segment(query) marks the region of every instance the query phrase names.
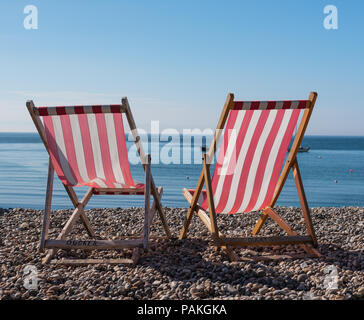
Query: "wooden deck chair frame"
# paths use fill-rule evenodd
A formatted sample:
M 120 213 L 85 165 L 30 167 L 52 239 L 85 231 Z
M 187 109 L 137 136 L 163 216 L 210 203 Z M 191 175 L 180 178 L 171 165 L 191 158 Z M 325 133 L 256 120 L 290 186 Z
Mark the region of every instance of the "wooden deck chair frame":
M 273 198 L 269 206 L 264 209 L 252 232 L 253 237 L 228 238 L 219 232 L 213 198 L 210 171 L 210 161 L 215 155 L 218 143 L 228 118 L 229 113 L 234 107 L 234 96 L 232 93 L 228 94 L 225 104 L 216 129 L 213 140 L 207 154 L 203 154 L 203 167 L 193 196 L 187 189 L 183 189 L 183 194 L 190 205 L 180 235 L 180 239 L 186 238 L 193 214 L 196 213 L 212 235 L 214 243 L 215 250 L 223 249 L 231 261 L 239 259 L 231 247 L 268 246 L 298 244 L 309 254 L 316 257 L 321 257 L 320 253 L 315 249 L 318 245 L 317 240 L 312 222 L 310 211 L 305 194 L 303 186 L 297 158 L 297 153 L 300 146 L 309 121 L 317 98 L 317 93 L 311 91 L 298 130 L 276 186 Z M 307 236 L 301 236 L 273 209 L 275 204 L 279 197 L 290 171 L 292 170 L 307 230 Z M 269 216 L 280 228 L 282 228 L 289 236 L 262 237 L 256 236 Z M 208 213 L 199 206 L 198 201 L 205 183 L 208 203 Z
M 40 247 L 41 251 L 47 250 L 47 256 L 42 260 L 43 264 L 50 262 L 57 250 L 62 249 L 102 250 L 113 249 L 117 249 L 134 248 L 131 259 L 84 259 L 80 260 L 72 259 L 52 260 L 52 263 L 59 263 L 73 265 L 96 263 L 123 264 L 129 264 L 134 265 L 138 262 L 141 248 L 148 249 L 150 227 L 156 210 L 161 220 L 167 237 L 171 238 L 169 227 L 160 201 L 163 191 L 161 187 L 156 188 L 151 172 L 151 156 L 144 153 L 136 125 L 129 104 L 128 100 L 125 96 L 121 101 L 121 113 L 125 113 L 139 155 L 145 172 L 145 186 L 144 190 L 145 202 L 145 210 L 144 225 L 138 239 L 110 240 L 102 240 L 96 235 L 84 210 L 86 205 L 94 194 L 126 194 L 131 195 L 136 194 L 136 190 L 123 188 L 118 189 L 106 188 L 90 188 L 80 202 L 73 187 L 63 184 L 64 187 L 75 209 L 69 219 L 56 239 L 49 239 L 48 235 L 50 222 L 54 175 L 54 171 L 50 156 L 49 159 L 48 174 L 44 213 L 41 236 Z M 27 108 L 49 155 L 50 152 L 45 133 L 45 129 L 41 120 L 39 113 L 32 100 L 26 102 Z M 67 236 L 71 231 L 78 219 L 80 219 L 88 234 L 94 240 L 66 240 Z M 154 199 L 152 207 L 150 207 L 150 196 L 152 195 Z

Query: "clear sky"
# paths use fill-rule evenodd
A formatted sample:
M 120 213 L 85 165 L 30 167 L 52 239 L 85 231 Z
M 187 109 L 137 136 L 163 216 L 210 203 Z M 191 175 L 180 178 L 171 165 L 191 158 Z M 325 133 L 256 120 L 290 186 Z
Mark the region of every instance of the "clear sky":
M 332 135 L 364 135 L 364 0 L 358 0 L 257 0 L 252 1 L 234 0 L 183 0 L 119 0 L 58 1 L 42 0 L 1 0 L 0 5 L 0 131 L 35 131 L 25 107 L 26 99 L 33 99 L 36 105 L 60 105 L 118 103 L 122 96 L 128 96 L 138 126 L 150 130 L 150 120 L 160 120 L 160 128 L 211 128 L 215 127 L 227 93 L 232 91 L 238 100 L 305 99 L 311 90 L 318 91 L 319 97 L 307 134 Z M 25 5 L 34 4 L 38 9 L 38 30 L 26 30 L 23 25 Z M 326 30 L 323 25 L 325 16 L 323 9 L 330 3 L 338 8 L 338 30 Z

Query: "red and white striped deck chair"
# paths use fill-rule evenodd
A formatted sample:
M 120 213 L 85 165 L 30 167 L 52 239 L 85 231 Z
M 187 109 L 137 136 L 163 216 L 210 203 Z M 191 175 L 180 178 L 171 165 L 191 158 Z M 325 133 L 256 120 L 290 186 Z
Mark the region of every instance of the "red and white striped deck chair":
M 128 263 L 135 264 L 138 259 L 139 247 L 148 247 L 149 229 L 156 209 L 162 221 L 167 237 L 171 236 L 162 208 L 160 200 L 162 193 L 162 188 L 156 188 L 150 171 L 150 156 L 144 153 L 127 98 L 123 98 L 121 104 L 115 105 L 104 105 L 61 107 L 35 107 L 33 101 L 28 101 L 26 105 L 49 155 L 49 167 L 45 207 L 40 246 L 41 250 L 48 249 L 47 254 L 42 263 L 46 263 L 50 261 L 58 249 L 110 249 L 135 248 L 132 259 L 115 259 L 109 263 Z M 139 239 L 109 240 L 102 240 L 95 233 L 85 213 L 84 208 L 92 196 L 101 194 L 114 195 L 145 195 L 145 222 Z M 48 232 L 50 220 L 54 172 L 55 171 L 65 188 L 75 208 L 73 213 L 56 239 L 48 239 Z M 137 183 L 133 180 L 129 165 L 122 114 L 125 114 L 135 141 L 145 172 L 145 183 Z M 92 240 L 66 240 L 67 236 L 78 219 L 82 222 Z M 83 199 L 79 201 L 73 187 L 89 186 L 89 189 Z M 150 209 L 150 193 L 154 198 L 154 203 Z M 99 263 L 100 261 L 83 260 L 84 263 Z M 71 264 L 72 260 L 59 261 Z
M 183 189 L 183 193 L 190 205 L 180 236 L 181 239 L 186 237 L 193 213 L 196 212 L 211 233 L 216 247 L 224 249 L 232 260 L 237 257 L 229 247 L 252 246 L 265 246 L 291 244 L 299 244 L 311 254 L 318 256 L 317 242 L 310 215 L 310 211 L 306 199 L 296 156 L 310 118 L 317 97 L 317 93 L 311 93 L 308 100 L 290 101 L 260 101 L 248 102 L 234 101 L 234 95 L 229 93 L 215 133 L 214 138 L 208 153 L 203 155 L 203 168 L 196 189 L 192 190 Z M 281 192 L 288 175 L 292 168 L 308 234 L 307 236 L 299 236 L 273 208 Z M 253 231 L 253 237 L 235 238 L 224 237 L 219 231 L 217 222 L 216 213 L 222 213 L 229 214 L 250 212 L 262 210 L 262 214 Z M 289 235 L 287 236 L 263 237 L 256 236 L 269 216 Z M 224 131 L 223 139 L 212 179 L 210 175 L 210 164 L 215 154 L 218 141 Z M 284 162 L 288 149 L 301 113 L 303 113 L 297 133 L 285 163 Z M 202 190 L 205 183 L 207 190 Z

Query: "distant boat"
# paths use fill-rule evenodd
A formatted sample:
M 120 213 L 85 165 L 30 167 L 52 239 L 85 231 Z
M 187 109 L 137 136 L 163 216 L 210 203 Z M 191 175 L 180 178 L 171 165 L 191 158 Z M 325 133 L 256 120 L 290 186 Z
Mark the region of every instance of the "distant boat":
M 311 149 L 310 148 L 309 146 L 305 147 L 300 146 L 298 150 L 298 152 L 307 152 Z
M 311 149 L 310 148 L 309 146 L 305 147 L 300 146 L 298 150 L 299 153 L 307 152 Z M 291 149 L 290 147 L 288 150 L 288 153 Z
M 308 152 L 310 150 L 310 146 L 305 146 L 307 147 L 300 146 L 298 150 L 299 154 L 300 153 Z M 295 137 L 297 133 L 297 126 L 296 124 L 295 133 Z M 288 153 L 291 149 L 290 147 L 288 150 Z

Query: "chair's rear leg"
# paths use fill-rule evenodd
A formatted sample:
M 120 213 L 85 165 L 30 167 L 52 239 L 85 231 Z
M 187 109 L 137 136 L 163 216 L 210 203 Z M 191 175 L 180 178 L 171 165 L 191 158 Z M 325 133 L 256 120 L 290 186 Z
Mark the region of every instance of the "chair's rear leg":
M 190 206 L 187 212 L 183 225 L 179 238 L 180 239 L 185 239 L 187 236 L 188 231 L 190 224 L 192 220 L 193 214 L 195 211 L 195 209 L 191 206 Z
M 149 230 L 152 225 L 155 214 L 157 210 L 156 206 L 156 202 L 154 200 L 150 211 L 148 226 L 149 224 Z M 158 186 L 157 191 L 160 200 L 162 198 L 163 190 L 163 188 Z M 144 235 L 144 226 L 140 232 L 140 237 L 143 237 Z
M 148 218 L 148 226 L 149 230 L 152 225 L 155 213 L 157 209 L 156 208 L 156 202 L 154 199 Z M 138 262 L 140 258 L 141 252 L 140 248 L 134 248 L 131 260 L 133 261 L 133 265 L 136 265 Z M 163 192 L 163 188 L 161 187 L 159 187 L 157 188 L 158 198 L 161 199 Z M 142 229 L 140 233 L 140 236 L 141 238 L 145 236 L 145 223 L 144 226 Z
M 163 211 L 163 210 L 160 199 L 158 194 L 157 189 L 154 183 L 152 176 L 151 177 L 151 192 L 153 196 L 155 204 L 159 214 L 159 216 L 162 222 L 163 226 L 163 227 L 168 238 L 172 238 L 172 236 L 168 225 L 167 220 Z
M 292 169 L 295 181 L 297 190 L 301 205 L 307 230 L 308 234 L 312 237 L 314 247 L 317 247 L 318 245 L 317 239 L 315 233 L 312 221 L 310 211 L 304 189 L 298 164 L 297 159 L 294 161 Z
M 268 215 L 264 212 L 263 212 L 257 222 L 252 232 L 252 235 L 257 235 L 260 231 L 266 221 L 268 217 Z
M 187 212 L 185 220 L 183 224 L 183 226 L 180 233 L 179 239 L 183 239 L 187 237 L 187 233 L 193 216 L 193 214 L 196 210 L 196 206 L 198 202 L 199 197 L 202 191 L 203 185 L 205 180 L 204 175 L 204 170 L 202 170 L 194 193 L 190 200 L 187 201 L 191 204 Z M 185 188 L 184 190 L 183 188 L 183 194 L 184 192 Z
M 132 261 L 132 265 L 135 266 L 138 262 L 140 258 L 140 248 L 134 248 L 133 251 L 131 259 Z
M 289 236 L 296 236 L 299 234 L 294 230 L 293 230 L 287 222 L 271 208 L 267 208 L 264 210 L 267 214 L 267 215 L 275 221 Z M 318 251 L 306 244 L 302 244 L 300 245 L 307 253 L 312 254 L 318 257 L 321 257 L 321 255 Z
M 164 229 L 166 234 L 167 238 L 172 238 L 172 234 L 171 233 L 168 225 L 167 220 L 164 213 L 160 200 L 158 197 L 158 193 L 157 192 L 153 192 L 153 197 L 155 202 L 156 202 L 156 207 Z M 156 195 L 155 197 L 154 195 L 155 193 Z
M 80 219 L 84 226 L 89 236 L 95 239 L 101 239 L 95 232 L 91 225 L 91 223 L 88 218 L 85 212 L 83 210 L 80 215 Z
M 264 210 L 264 211 L 267 215 L 268 216 L 280 226 L 287 234 L 291 236 L 295 236 L 299 234 L 298 233 L 294 231 L 288 223 L 276 212 L 271 208 L 269 207 Z
M 89 236 L 96 239 L 100 239 L 100 237 L 95 233 L 87 216 L 85 212 L 83 211 L 82 210 L 80 217 L 80 219 L 86 230 Z M 76 209 L 79 203 L 78 198 L 74 190 L 71 186 L 64 185 L 64 187 L 70 198 L 73 204 L 75 209 Z

